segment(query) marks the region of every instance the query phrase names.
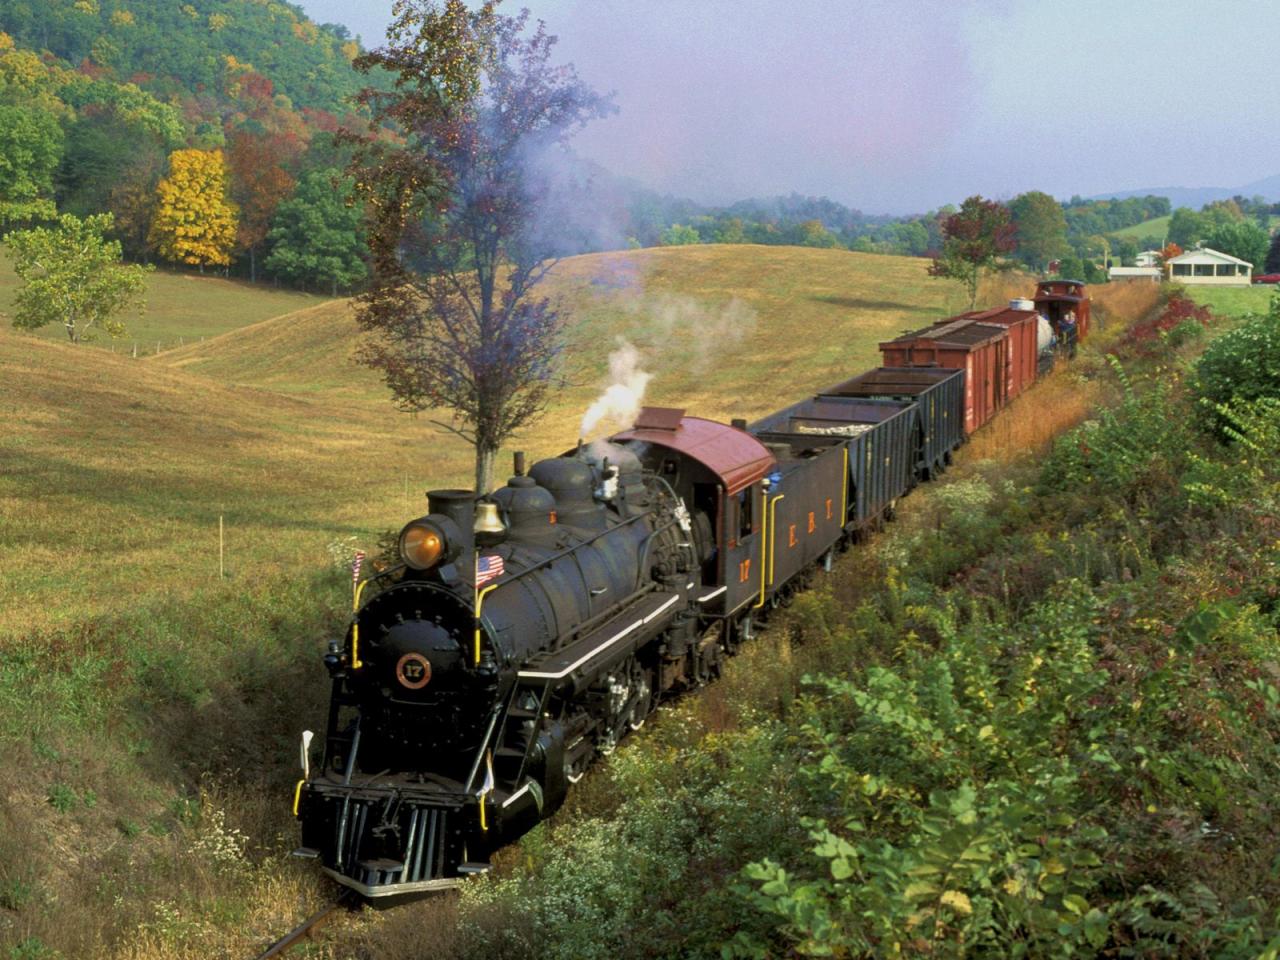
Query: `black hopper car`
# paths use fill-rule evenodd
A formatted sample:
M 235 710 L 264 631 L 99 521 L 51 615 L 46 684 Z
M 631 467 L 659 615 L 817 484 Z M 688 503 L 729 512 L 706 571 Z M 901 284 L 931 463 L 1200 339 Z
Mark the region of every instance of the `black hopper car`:
M 400 535 L 401 563 L 362 583 L 350 629 L 325 657 L 333 688 L 321 759 L 312 767 L 304 734 L 303 776 L 293 797 L 305 855 L 316 856 L 327 874 L 370 899 L 442 889 L 489 867 L 489 855 L 553 813 L 596 756 L 609 753 L 663 698 L 711 679 L 769 606 L 864 528 L 884 518 L 913 486 L 942 472 L 965 437 L 966 371 L 935 367 L 873 369 L 749 425 L 720 423 L 664 408 L 645 408 L 632 429 L 522 470 L 520 462 L 506 486 L 479 500 L 469 491 L 430 492 L 431 513 L 407 524 Z

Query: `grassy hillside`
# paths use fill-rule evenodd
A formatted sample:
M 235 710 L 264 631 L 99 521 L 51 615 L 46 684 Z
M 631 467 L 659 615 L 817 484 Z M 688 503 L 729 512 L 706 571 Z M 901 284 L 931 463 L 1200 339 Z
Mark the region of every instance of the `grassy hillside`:
M 318 305 L 138 362 L 0 330 L 0 402 L 11 428 L 0 441 L 0 450 L 16 468 L 0 479 L 0 538 L 8 553 L 0 634 L 63 623 L 137 603 L 138 592 L 183 592 L 217 577 L 218 516 L 224 517 L 225 561 L 234 578 L 254 578 L 270 570 L 306 568 L 324 562 L 328 542 L 353 535 L 367 542 L 417 509 L 425 488 L 469 483 L 470 450 L 428 420 L 395 412 L 377 378 L 349 360 L 357 337 L 348 302 Z M 661 249 L 574 258 L 559 265 L 550 289 L 572 317 L 571 385 L 521 446 L 536 455 L 551 454 L 574 442 L 581 413 L 600 389 L 607 353 L 622 335 L 639 345 L 654 376 L 647 399 L 713 416 L 754 416 L 803 391 L 876 364 L 876 342 L 958 307 L 954 286 L 926 277 L 924 261 L 822 250 L 728 246 Z M 67 516 L 94 516 L 69 547 L 61 545 Z M 196 280 L 191 288 L 240 297 L 241 285 Z M 241 318 L 201 316 L 188 330 Z M 264 310 L 270 299 L 249 290 L 245 302 Z M 80 564 L 110 557 L 87 579 Z M 162 328 L 173 331 L 180 323 L 165 317 Z
M 735 390 L 757 377 L 786 371 L 782 382 L 815 383 L 876 362 L 878 341 L 965 307 L 958 286 L 927 277 L 927 260 L 804 248 L 735 245 L 698 245 L 579 256 L 560 262 L 545 287 L 568 318 L 570 387 L 561 403 L 565 409 L 586 405 L 618 337 L 625 337 L 640 349 L 653 375 L 649 397 L 656 403 L 681 403 L 713 416 L 745 407 L 748 415 L 769 410 L 770 398 L 756 390 L 743 397 Z M 270 320 L 219 339 L 165 354 L 157 362 L 221 380 L 295 393 L 334 392 L 383 402 L 386 394 L 375 378 L 350 363 L 358 334 L 345 301 L 290 317 Z M 993 288 L 983 296 L 1004 295 Z
M 163 351 L 179 345 L 181 339 L 188 342 L 214 337 L 254 322 L 325 302 L 326 297 L 214 277 L 158 270 L 148 276 L 144 311 L 126 313 L 121 316 L 127 327 L 128 336 L 114 342 L 101 334 L 90 346 L 120 353 L 131 353 L 136 342 L 140 355 L 153 354 L 159 343 Z M 8 256 L 0 256 L 0 328 L 11 331 L 14 298 L 20 286 Z M 50 325 L 34 333 L 39 338 L 63 342 L 66 338 L 63 328 Z
M 1113 231 L 1109 235 L 1115 237 L 1121 237 L 1139 240 L 1145 237 L 1154 236 L 1162 238 L 1166 235 L 1171 217 L 1167 215 Z

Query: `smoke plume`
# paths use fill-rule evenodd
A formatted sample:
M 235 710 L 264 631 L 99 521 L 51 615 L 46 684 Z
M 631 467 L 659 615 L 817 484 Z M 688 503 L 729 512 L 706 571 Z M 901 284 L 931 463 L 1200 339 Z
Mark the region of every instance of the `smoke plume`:
M 645 390 L 652 375 L 641 369 L 639 353 L 634 346 L 625 340 L 619 339 L 619 348 L 610 353 L 608 360 L 609 364 L 610 383 L 584 414 L 579 436 L 585 439 L 603 423 L 620 429 L 630 428 L 634 423 L 641 408 Z
M 647 337 L 664 345 L 663 362 L 682 363 L 693 374 L 703 373 L 744 341 L 754 335 L 758 320 L 756 310 L 740 298 L 732 297 L 726 304 L 716 305 L 682 294 L 660 291 L 630 300 L 629 309 L 639 314 Z

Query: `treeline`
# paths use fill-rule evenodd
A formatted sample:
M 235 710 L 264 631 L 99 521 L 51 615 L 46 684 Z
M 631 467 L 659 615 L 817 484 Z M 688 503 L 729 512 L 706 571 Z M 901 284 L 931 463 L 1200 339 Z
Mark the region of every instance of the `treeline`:
M 1102 237 L 1108 241 L 1101 251 L 1093 249 L 1092 254 L 1105 253 L 1114 262 L 1127 266 L 1133 265 L 1139 252 L 1164 249 L 1168 244 L 1183 250 L 1206 246 L 1250 262 L 1259 273 L 1264 267 L 1269 272 L 1280 271 L 1280 250 L 1270 254 L 1272 217 L 1280 215 L 1280 203 L 1273 203 L 1260 196 L 1249 198 L 1238 196 L 1205 204 L 1199 212 L 1182 206 L 1171 210 L 1167 198 L 1150 196 L 1123 200 L 1083 201 L 1075 197 L 1066 204 L 1068 235 L 1074 242 L 1097 248 Z M 1165 230 L 1154 229 L 1148 234 L 1106 237 L 1108 233 L 1166 216 L 1170 218 Z
M 174 4 L 52 0 L 40 3 L 0 0 L 0 131 L 0 220 L 6 230 L 51 220 L 56 213 L 114 215 L 113 232 L 128 258 L 145 262 L 155 258 L 204 270 L 210 267 L 256 279 L 261 272 L 294 285 L 336 290 L 360 284 L 366 274 L 359 218 L 348 204 L 347 153 L 336 136 L 345 128 L 365 127 L 347 98 L 379 77 L 362 77 L 350 66 L 360 47 L 342 27 L 315 25 L 291 4 L 252 0 Z
M 159 3 L 148 0 L 0 0 L 0 27 L 22 47 L 49 54 L 68 65 L 88 73 L 134 83 L 165 102 L 178 102 L 188 116 L 201 122 L 215 121 L 223 104 L 218 102 L 227 81 L 227 60 L 250 65 L 272 79 L 276 92 L 298 110 L 332 111 L 364 84 L 349 65 L 361 50 L 343 25 L 312 23 L 298 5 L 276 0 L 194 0 Z
M 914 256 L 936 256 L 942 245 L 942 222 L 957 211 L 951 204 L 929 213 L 902 217 L 868 215 L 830 200 L 793 194 L 786 197 L 747 200 L 722 208 L 700 208 L 687 201 L 650 197 L 636 221 L 646 228 L 632 237 L 636 244 L 741 243 L 790 244 L 820 247 L 842 247 L 857 251 Z M 1106 240 L 1106 234 L 1170 213 L 1168 198 L 1152 196 L 1122 200 L 1085 200 L 1075 197 L 1063 204 L 1039 190 L 1017 195 L 1007 205 L 1017 232 L 1013 258 L 1029 269 L 1046 270 L 1056 264 L 1060 271 L 1093 282 L 1105 281 L 1105 271 L 1093 261 L 1103 259 L 1109 246 L 1127 249 L 1134 241 Z M 652 216 L 657 209 L 666 216 Z
M 1086 200 L 1075 195 L 1063 205 L 1068 238 L 1077 241 L 1094 236 L 1103 235 L 1170 214 L 1171 206 L 1168 198 L 1151 195 L 1122 199 Z

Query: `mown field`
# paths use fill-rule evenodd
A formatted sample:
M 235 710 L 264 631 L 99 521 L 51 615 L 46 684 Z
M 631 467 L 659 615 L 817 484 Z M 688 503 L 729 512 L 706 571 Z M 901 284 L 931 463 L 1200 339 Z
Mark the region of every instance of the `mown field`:
M 135 309 L 123 315 L 129 334 L 116 341 L 99 333 L 90 346 L 132 356 L 135 344 L 140 356 L 175 347 L 182 343 L 211 338 L 254 322 L 325 302 L 328 298 L 285 289 L 175 271 L 158 270 L 148 275 L 144 309 L 139 314 Z M 0 256 L 0 327 L 9 328 L 14 308 L 13 300 L 19 283 L 8 256 Z M 64 342 L 67 336 L 62 328 L 51 325 L 34 332 L 36 337 Z
M 1245 287 L 1219 287 L 1187 285 L 1185 289 L 1190 297 L 1198 303 L 1209 306 L 1215 313 L 1225 316 L 1240 317 L 1250 313 L 1257 314 L 1266 313 L 1273 297 L 1280 293 L 1280 289 L 1276 285 L 1258 284 Z
M 164 339 L 229 328 L 223 335 L 143 359 L 0 328 L 0 546 L 7 561 L 0 576 L 0 736 L 8 757 L 0 782 L 0 956 L 148 958 L 248 954 L 326 895 L 315 875 L 281 858 L 295 840 L 287 806 L 299 728 L 320 724 L 327 686 L 318 660 L 329 637 L 339 633 L 350 590 L 344 558 L 421 510 L 423 489 L 469 481 L 469 451 L 423 417 L 397 414 L 374 377 L 349 362 L 356 338 L 347 303 L 316 304 L 264 321 L 271 293 L 237 314 L 221 296 L 245 292 L 214 278 L 180 278 L 172 317 L 153 308 L 151 330 Z M 637 344 L 653 377 L 648 400 L 713 416 L 753 416 L 809 389 L 875 364 L 877 341 L 961 308 L 957 287 L 925 276 L 925 261 L 830 251 L 745 247 L 697 247 L 578 258 L 561 263 L 548 288 L 570 315 L 569 384 L 549 415 L 518 444 L 535 455 L 573 444 L 582 412 L 602 386 L 607 354 L 622 335 Z M 983 291 L 987 301 L 1030 289 L 1017 284 Z M 219 518 L 225 533 L 219 576 Z

